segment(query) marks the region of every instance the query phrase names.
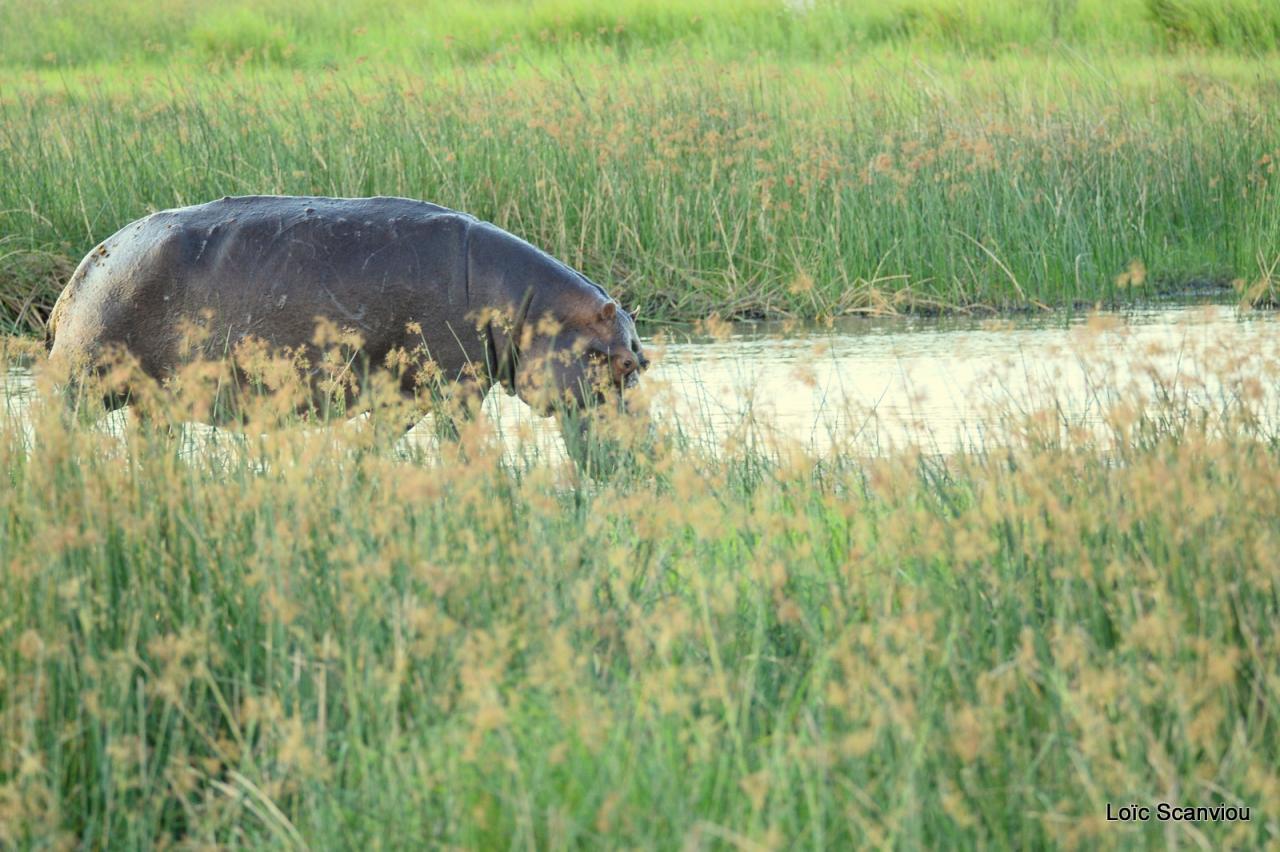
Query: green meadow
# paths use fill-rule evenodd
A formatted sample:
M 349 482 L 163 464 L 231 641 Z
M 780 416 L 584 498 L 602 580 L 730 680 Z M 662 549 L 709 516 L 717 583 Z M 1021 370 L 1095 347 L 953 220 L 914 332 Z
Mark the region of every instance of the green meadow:
M 50 307 L 82 255 L 146 212 L 233 194 L 407 195 L 472 212 L 534 242 L 581 269 L 655 325 L 765 318 L 822 321 L 852 314 L 1002 312 L 1129 306 L 1188 294 L 1263 308 L 1280 299 L 1280 8 L 1267 0 L 943 0 L 421 2 L 0 1 L 0 331 L 0 381 L 0 464 L 0 849 L 307 848 L 1011 849 L 1280 848 L 1280 445 L 1275 346 L 1197 349 L 1198 376 L 1167 384 L 1140 363 L 1096 393 L 1087 424 L 1053 402 L 1056 389 L 984 412 L 972 432 L 992 439 L 945 456 L 907 445 L 868 458 L 839 434 L 826 454 L 799 447 L 751 415 L 720 445 L 703 422 L 604 420 L 593 475 L 529 449 L 506 452 L 483 417 L 453 442 L 390 444 L 377 428 L 298 420 L 286 393 L 257 401 L 242 425 L 212 431 L 181 426 L 213 406 L 226 365 L 191 365 L 179 400 L 148 399 L 150 419 L 71 417 L 40 339 Z M 1249 807 L 1249 821 L 1108 822 L 1108 805 Z
M 1108 392 L 1096 427 L 1081 428 L 1054 409 L 992 408 L 985 432 L 1003 439 L 942 458 L 903 447 L 880 458 L 816 456 L 745 426 L 740 438 L 710 449 L 686 422 L 641 445 L 614 429 L 632 463 L 595 481 L 526 453 L 506 454 L 482 420 L 439 450 L 381 447 L 370 430 L 275 419 L 182 441 L 132 419 L 111 429 L 69 422 L 36 355 L 38 396 L 0 422 L 0 845 L 10 848 L 175 846 L 267 848 L 998 848 L 1273 847 L 1277 844 L 1280 579 L 1280 455 L 1274 398 L 1251 375 L 1280 368 L 1274 346 L 1221 352 L 1221 395 L 1203 408 L 1179 385 Z M 1249 807 L 1249 821 L 1107 822 L 1108 804 Z
M 14 328 L 36 332 L 74 264 L 97 242 L 146 212 L 236 194 L 406 195 L 473 212 L 531 240 L 579 267 L 651 321 L 691 321 L 702 317 L 822 319 L 845 314 L 1123 304 L 1186 291 L 1269 301 L 1280 247 L 1276 163 L 1280 156 L 1280 10 L 1262 0 L 1009 3 L 1002 0 L 889 3 L 651 3 L 597 4 L 578 2 L 408 5 L 380 2 L 324 4 L 48 3 L 43 15 L 15 2 L 0 8 L 6 38 L 0 56 L 0 318 Z

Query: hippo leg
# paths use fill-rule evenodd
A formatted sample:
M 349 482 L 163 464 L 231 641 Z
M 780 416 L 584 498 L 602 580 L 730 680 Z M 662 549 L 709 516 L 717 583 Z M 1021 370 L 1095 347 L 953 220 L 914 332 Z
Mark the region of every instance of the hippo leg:
M 62 396 L 69 416 L 83 426 L 97 426 L 103 422 L 103 418 L 122 410 L 126 423 L 132 423 L 139 432 L 162 438 L 172 438 L 181 433 L 177 425 L 162 416 L 158 416 L 154 405 L 138 404 L 138 399 L 132 387 L 122 386 L 92 394 L 86 393 L 83 380 L 75 380 L 63 388 Z
M 567 454 L 579 471 L 593 478 L 606 478 L 615 474 L 623 467 L 627 454 L 627 448 L 612 436 L 607 428 L 601 422 L 598 410 L 591 408 L 581 409 L 566 405 L 555 413 L 561 432 Z
M 421 388 L 416 395 L 406 394 L 406 398 L 413 400 L 415 412 L 404 426 L 403 432 L 412 429 L 427 413 L 432 413 L 437 437 L 456 442 L 460 436 L 458 420 L 469 421 L 476 416 L 489 389 L 488 384 L 473 376 L 469 376 L 447 385 L 434 384 L 428 387 L 425 394 Z
M 579 470 L 587 473 L 589 466 L 592 431 L 589 417 L 582 411 L 567 408 L 557 412 L 556 418 L 558 422 L 567 454 Z
M 661 448 L 662 440 L 644 411 L 637 411 L 623 404 L 616 414 L 603 411 L 600 407 L 579 408 L 564 406 L 555 413 L 568 455 L 580 472 L 597 479 L 616 476 L 625 472 L 635 473 L 637 462 L 642 459 L 652 459 Z
M 400 378 L 400 395 L 405 405 L 382 413 L 373 412 L 381 424 L 377 427 L 394 440 L 416 427 L 426 415 L 433 414 L 434 431 L 439 438 L 455 441 L 460 437 L 457 421 L 473 419 L 491 385 L 470 372 L 453 381 L 437 377 L 423 382 L 421 374 L 410 372 Z
M 78 366 L 68 370 L 64 381 L 58 384 L 58 394 L 66 414 L 73 421 L 88 425 L 99 422 L 103 417 L 123 408 L 137 408 L 134 404 L 135 392 L 132 385 L 117 381 L 109 387 L 105 381 L 112 372 L 106 363 L 87 366 Z

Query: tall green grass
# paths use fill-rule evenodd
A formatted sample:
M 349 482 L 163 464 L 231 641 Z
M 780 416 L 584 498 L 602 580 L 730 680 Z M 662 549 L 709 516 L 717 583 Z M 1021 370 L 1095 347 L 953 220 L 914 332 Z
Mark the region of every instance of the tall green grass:
M 207 80 L 177 71 L 146 78 L 30 78 L 0 98 L 0 221 L 4 314 L 33 328 L 82 254 L 116 229 L 149 211 L 234 194 L 407 195 L 431 200 L 488 218 L 574 263 L 652 319 L 687 320 L 707 315 L 824 317 L 850 312 L 1126 302 L 1194 284 L 1258 281 L 1280 251 L 1280 208 L 1275 171 L 1280 155 L 1280 112 L 1273 85 L 1254 75 L 1275 63 L 1201 59 L 1008 58 L 987 62 L 890 52 L 852 65 L 732 63 L 687 56 L 636 66 L 600 58 L 588 64 L 530 65 L 515 58 L 493 67 L 433 75 L 354 70 L 321 75 L 240 73 Z
M 543 55 L 573 44 L 628 51 L 686 46 L 731 58 L 760 53 L 804 59 L 824 58 L 887 43 L 906 43 L 950 49 L 992 51 L 1058 41 L 1126 50 L 1189 46 L 1236 50 L 1274 50 L 1280 43 L 1280 12 L 1266 0 L 1100 0 L 895 0 L 875 4 L 848 0 L 711 0 L 631 0 L 606 4 L 596 0 L 491 1 L 483 4 L 406 3 L 402 0 L 267 1 L 204 4 L 191 0 L 89 2 L 85 0 L 6 0 L 0 4 L 0 31 L 11 34 L 0 47 L 0 66 L 97 64 L 235 61 L 314 68 L 363 55 L 405 63 L 440 63 L 479 58 L 518 41 L 522 49 Z
M 1177 392 L 1115 399 L 1099 413 L 1106 438 L 1061 424 L 1054 413 L 1004 415 L 1008 444 L 939 461 L 908 450 L 881 460 L 813 457 L 763 445 L 727 453 L 663 444 L 625 479 L 586 484 L 550 467 L 504 461 L 478 428 L 464 431 L 460 453 L 404 458 L 343 429 L 255 428 L 192 454 L 156 430 L 129 427 L 121 438 L 67 421 L 60 406 L 35 402 L 26 419 L 0 422 L 0 844 L 132 847 L 165 843 L 250 846 L 693 847 L 1129 848 L 1164 843 L 1252 848 L 1271 842 L 1280 798 L 1277 749 L 1280 453 L 1254 373 L 1274 374 L 1272 353 L 1224 353 L 1222 407 L 1186 406 Z M 1107 823 L 1108 802 L 1249 806 L 1249 823 Z
M 140 3 L 135 0 L 37 0 L 33 3 L 7 0 L 0 4 L 0 29 L 10 35 L 0 46 L 0 65 L 15 67 L 112 63 L 235 62 L 314 68 L 363 56 L 399 62 L 445 64 L 487 56 L 514 43 L 532 54 L 554 53 L 571 44 L 627 52 L 683 46 L 737 58 L 760 53 L 804 59 L 824 58 L 890 43 L 990 52 L 1059 41 L 1118 49 L 1208 48 L 1266 52 L 1280 46 L 1280 10 L 1267 0 L 894 0 L 876 4 L 846 0 L 702 0 L 622 0 L 551 0 L 472 3 L 342 0 L 338 2 L 264 0 L 209 4 L 186 0 Z
M 1230 0 L 1226 3 L 1215 0 L 1144 0 L 1149 20 L 1169 45 L 1193 45 L 1210 48 L 1243 47 L 1255 50 L 1273 49 L 1280 44 L 1280 9 L 1268 0 Z
M 404 194 L 468 210 L 528 237 L 576 264 L 658 320 L 691 320 L 707 315 L 822 317 L 851 312 L 1116 303 L 1238 281 L 1246 292 L 1269 293 L 1280 244 L 1274 173 L 1280 153 L 1275 37 L 1280 7 L 1258 0 L 1123 0 L 816 2 L 598 2 L 591 0 L 412 5 L 382 0 L 206 4 L 60 1 L 38 6 L 0 2 L 0 76 L 0 312 L 2 327 L 36 331 L 75 262 L 95 243 L 146 211 L 238 193 Z

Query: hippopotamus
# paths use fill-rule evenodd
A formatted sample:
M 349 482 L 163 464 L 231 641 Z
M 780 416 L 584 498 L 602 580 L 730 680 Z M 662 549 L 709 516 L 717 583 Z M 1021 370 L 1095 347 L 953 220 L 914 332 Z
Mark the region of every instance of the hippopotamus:
M 52 356 L 91 366 L 111 351 L 124 350 L 147 375 L 161 382 L 192 357 L 223 357 L 249 339 L 292 353 L 314 351 L 318 322 L 355 332 L 366 369 L 380 370 L 394 351 L 427 351 L 435 374 L 465 398 L 481 399 L 495 383 L 547 415 L 560 403 L 582 408 L 606 391 L 631 387 L 648 364 L 632 318 L 597 283 L 524 240 L 476 217 L 423 201 L 392 197 L 354 198 L 246 196 L 157 212 L 131 223 L 95 247 L 78 266 L 55 305 L 49 321 Z M 415 367 L 397 377 L 405 398 L 425 398 Z M 203 329 L 205 344 L 195 353 L 183 339 L 193 324 Z M 125 404 L 128 394 L 108 394 L 108 409 Z M 534 372 L 549 380 L 549 394 Z

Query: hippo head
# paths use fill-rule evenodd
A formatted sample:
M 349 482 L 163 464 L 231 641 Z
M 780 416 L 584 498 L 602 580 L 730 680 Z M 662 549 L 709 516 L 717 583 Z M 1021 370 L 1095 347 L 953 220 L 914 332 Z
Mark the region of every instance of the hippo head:
M 557 315 L 546 315 L 525 333 L 515 385 L 517 394 L 535 410 L 550 415 L 561 403 L 580 408 L 619 396 L 638 382 L 639 374 L 649 366 L 649 360 L 644 354 L 632 317 L 612 300 L 602 296 L 577 299 L 569 306 L 562 306 Z

